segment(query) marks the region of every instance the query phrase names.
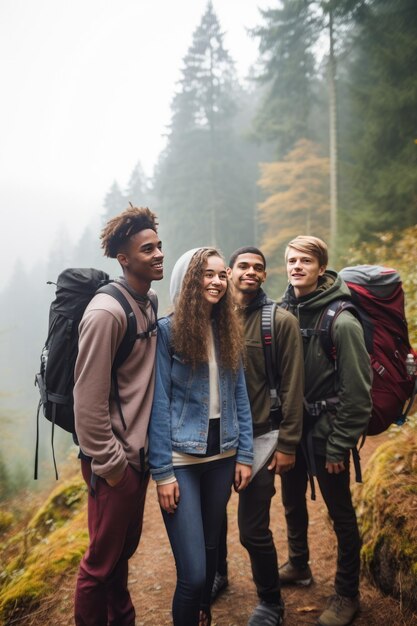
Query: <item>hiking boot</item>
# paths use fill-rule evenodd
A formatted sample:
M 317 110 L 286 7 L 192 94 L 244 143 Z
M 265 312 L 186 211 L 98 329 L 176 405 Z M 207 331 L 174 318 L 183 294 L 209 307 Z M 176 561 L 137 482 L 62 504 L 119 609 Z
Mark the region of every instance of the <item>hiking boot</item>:
M 254 610 L 246 626 L 279 626 L 283 623 L 284 609 L 281 604 L 274 604 L 261 600 L 259 605 Z
M 223 575 L 216 571 L 215 577 L 213 583 L 211 594 L 211 602 L 213 603 L 219 596 L 228 586 L 228 579 L 227 575 Z
M 318 623 L 321 626 L 346 626 L 352 622 L 360 608 L 359 595 L 352 597 L 343 596 L 336 594 L 329 599 L 327 607 L 323 613 L 319 616 Z
M 312 581 L 312 573 L 309 565 L 303 568 L 298 568 L 291 563 L 291 561 L 288 561 L 279 568 L 279 576 L 281 585 L 292 585 L 309 586 Z

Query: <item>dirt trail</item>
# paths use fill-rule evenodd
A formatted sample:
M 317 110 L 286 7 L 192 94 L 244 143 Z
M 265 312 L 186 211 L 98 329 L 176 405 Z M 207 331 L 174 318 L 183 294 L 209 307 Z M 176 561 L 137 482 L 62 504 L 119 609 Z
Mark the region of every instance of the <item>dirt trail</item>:
M 150 484 L 145 512 L 144 529 L 139 549 L 131 561 L 129 582 L 132 596 L 137 613 L 136 626 L 171 626 L 171 603 L 175 582 L 175 566 L 157 502 L 155 486 Z M 315 624 L 326 603 L 326 598 L 333 593 L 336 546 L 335 538 L 326 514 L 326 509 L 318 492 L 316 502 L 309 502 L 310 525 L 309 536 L 312 568 L 315 582 L 308 588 L 283 588 L 283 595 L 286 605 L 285 626 L 306 626 Z M 228 539 L 229 561 L 229 588 L 213 607 L 213 626 L 246 626 L 250 614 L 257 602 L 247 554 L 239 542 L 236 520 L 237 496 L 233 493 L 229 505 L 229 530 Z M 391 598 L 385 597 L 364 579 L 361 585 L 362 608 L 354 626 L 417 626 L 417 615 L 407 617 L 402 614 L 399 603 Z M 69 626 L 73 624 L 72 613 L 72 602 L 76 576 L 72 575 L 42 606 L 23 621 L 24 626 Z M 280 480 L 276 479 L 277 493 L 273 501 L 271 521 L 280 561 L 286 561 L 285 526 L 279 492 Z M 373 451 L 386 436 L 368 439 L 361 454 L 363 469 Z M 22 622 L 18 619 L 13 624 Z
M 157 504 L 155 486 L 150 484 L 145 515 L 144 532 L 138 552 L 132 560 L 130 585 L 137 612 L 137 626 L 167 626 L 171 625 L 170 608 L 175 581 L 175 569 L 171 552 Z M 302 589 L 286 587 L 282 590 L 286 606 L 285 626 L 305 626 L 315 624 L 326 603 L 326 598 L 333 593 L 336 547 L 335 537 L 327 517 L 325 506 L 318 492 L 316 502 L 309 502 L 310 525 L 309 536 L 312 569 L 315 581 L 311 587 Z M 246 626 L 249 615 L 257 602 L 247 554 L 239 542 L 236 520 L 237 495 L 233 494 L 229 503 L 229 529 L 228 540 L 229 562 L 229 588 L 213 607 L 213 626 Z M 417 626 L 417 616 L 404 617 L 401 613 L 399 603 L 390 598 L 385 597 L 364 580 L 361 585 L 362 611 L 355 621 L 355 626 Z M 281 563 L 286 560 L 285 526 L 279 492 L 280 480 L 276 479 L 277 492 L 272 505 L 272 527 Z M 373 451 L 385 436 L 367 439 L 361 455 L 363 469 Z

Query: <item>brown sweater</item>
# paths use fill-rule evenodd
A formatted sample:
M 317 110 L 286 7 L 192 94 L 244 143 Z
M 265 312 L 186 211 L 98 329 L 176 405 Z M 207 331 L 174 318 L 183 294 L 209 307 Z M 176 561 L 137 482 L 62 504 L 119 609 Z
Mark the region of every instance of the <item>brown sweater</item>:
M 154 367 L 156 344 L 156 331 L 150 339 L 137 339 L 129 356 L 117 371 L 118 384 L 123 416 L 127 426 L 125 430 L 113 396 L 111 380 L 111 366 L 117 350 L 125 334 L 127 325 L 125 311 L 113 297 L 106 294 L 98 294 L 92 299 L 85 312 L 79 327 L 79 352 L 75 368 L 74 407 L 76 432 L 82 452 L 92 458 L 92 471 L 107 480 L 121 474 L 129 462 L 135 469 L 140 469 L 140 449 L 146 447 L 146 436 L 154 390 Z M 138 333 L 147 330 L 148 321 L 135 299 L 118 285 L 129 301 L 136 316 Z M 153 311 L 148 301 L 145 314 L 153 321 Z

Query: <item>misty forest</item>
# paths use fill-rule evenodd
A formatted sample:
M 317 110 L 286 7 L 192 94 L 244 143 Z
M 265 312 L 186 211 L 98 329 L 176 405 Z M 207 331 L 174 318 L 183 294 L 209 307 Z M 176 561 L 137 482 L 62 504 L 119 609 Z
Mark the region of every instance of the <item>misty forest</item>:
M 247 36 L 256 39 L 260 55 L 244 83 L 237 78 L 233 51 L 225 46 L 225 33 L 210 0 L 194 32 L 189 34 L 189 47 L 181 65 L 181 79 L 173 95 L 166 143 L 150 180 L 143 172 L 140 152 L 125 180 L 111 180 L 103 193 L 102 212 L 75 244 L 61 231 L 50 245 L 48 260 L 27 270 L 19 262 L 0 296 L 1 437 L 0 442 L 0 547 L 2 566 L 0 574 L 0 623 L 50 624 L 45 617 L 24 622 L 66 573 L 75 572 L 86 543 L 85 492 L 70 435 L 56 431 L 54 445 L 61 479 L 56 485 L 52 462 L 50 424 L 40 417 L 40 480 L 32 481 L 38 395 L 34 380 L 47 331 L 49 306 L 54 297 L 56 276 L 66 267 L 97 267 L 115 277 L 120 274 L 117 262 L 103 257 L 98 238 L 103 224 L 129 206 L 148 206 L 157 214 L 165 258 L 164 280 L 156 285 L 161 315 L 168 309 L 168 283 L 174 261 L 187 249 L 203 245 L 217 246 L 228 260 L 231 252 L 242 245 L 256 245 L 264 251 L 268 265 L 267 293 L 279 299 L 285 287 L 284 252 L 287 241 L 299 234 L 314 234 L 329 243 L 331 266 L 335 269 L 361 263 L 394 266 L 401 274 L 406 295 L 406 308 L 411 344 L 417 347 L 417 12 L 416 0 L 271 0 L 270 9 L 260 11 Z M 417 501 L 417 424 L 412 415 L 403 428 L 394 427 L 385 438 L 383 462 L 377 460 L 358 498 L 382 501 L 391 516 L 383 518 L 382 512 L 366 513 L 366 504 L 361 500 L 366 533 L 372 536 L 371 524 L 382 524 L 364 546 L 364 570 L 371 581 L 395 599 L 395 611 L 409 611 L 407 621 L 378 621 L 389 624 L 417 624 L 413 611 L 417 611 L 417 529 L 415 525 Z M 384 527 L 398 528 L 386 544 L 385 560 L 400 569 L 380 582 L 374 566 L 373 540 L 383 542 Z M 397 502 L 389 502 L 390 489 L 377 481 L 395 480 Z M 410 537 L 404 546 L 393 538 L 396 534 Z M 72 538 L 65 553 L 63 536 Z M 395 508 L 401 508 L 406 514 L 395 518 Z M 156 619 L 141 624 L 162 624 Z M 47 499 L 52 487 L 59 490 Z M 404 485 L 404 500 L 398 493 Z M 50 552 L 42 553 L 47 542 Z

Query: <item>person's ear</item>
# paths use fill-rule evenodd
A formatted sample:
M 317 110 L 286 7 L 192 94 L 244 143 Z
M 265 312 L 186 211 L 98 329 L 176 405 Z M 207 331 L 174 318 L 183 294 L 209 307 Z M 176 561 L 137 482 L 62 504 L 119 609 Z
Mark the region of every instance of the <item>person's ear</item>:
M 127 268 L 129 264 L 128 256 L 124 253 L 118 253 L 116 258 L 117 258 L 118 261 L 123 268 Z

